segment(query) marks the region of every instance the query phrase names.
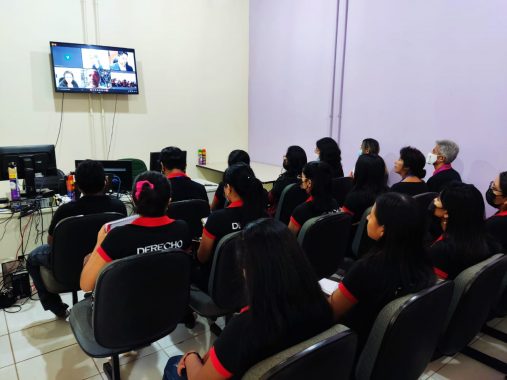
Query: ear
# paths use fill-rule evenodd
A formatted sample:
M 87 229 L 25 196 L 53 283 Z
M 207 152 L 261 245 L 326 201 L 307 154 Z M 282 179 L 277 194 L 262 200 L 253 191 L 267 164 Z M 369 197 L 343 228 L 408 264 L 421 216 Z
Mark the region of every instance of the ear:
M 383 237 L 385 229 L 384 226 L 379 226 L 379 236 L 382 237 Z

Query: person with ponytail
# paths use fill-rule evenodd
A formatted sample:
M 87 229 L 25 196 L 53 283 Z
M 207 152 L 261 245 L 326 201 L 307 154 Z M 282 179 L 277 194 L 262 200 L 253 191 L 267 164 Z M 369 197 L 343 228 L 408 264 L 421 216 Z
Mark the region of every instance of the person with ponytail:
M 341 161 L 341 151 L 336 141 L 330 137 L 326 137 L 319 139 L 316 143 L 315 153 L 318 155 L 318 159 L 329 164 L 331 168 L 332 172 L 332 178 L 339 178 L 344 176 L 343 168 Z
M 425 165 L 425 158 L 421 151 L 412 147 L 408 146 L 401 149 L 399 158 L 394 165 L 394 171 L 402 177 L 402 181 L 395 184 L 391 187 L 390 191 L 402 193 L 413 196 L 429 191 L 427 185 L 423 180 L 426 174 L 424 167 Z
M 261 182 L 256 178 L 252 169 L 246 163 L 237 163 L 228 167 L 224 173 L 224 194 L 228 202 L 228 206 L 226 208 L 214 211 L 209 216 L 204 227 L 200 245 L 196 257 L 200 267 L 195 276 L 194 281 L 202 290 L 207 291 L 208 280 L 210 272 L 213 253 L 217 243 L 227 234 L 240 230 L 248 223 L 262 217 L 266 216 L 266 204 L 265 193 Z
M 189 229 L 185 221 L 170 219 L 166 214 L 167 208 L 170 201 L 171 187 L 169 180 L 160 172 L 148 171 L 138 175 L 134 182 L 132 195 L 137 215 L 107 224 L 100 230 L 94 250 L 86 261 L 81 275 L 80 284 L 83 291 L 90 291 L 94 289 L 96 280 L 103 267 L 111 261 L 133 255 L 166 250 L 173 248 L 188 250 L 190 246 L 191 240 Z
M 305 222 L 312 218 L 326 213 L 337 212 L 338 208 L 337 202 L 332 195 L 332 168 L 326 162 L 320 161 L 314 161 L 306 164 L 303 168 L 301 176 L 301 188 L 306 191 L 309 197 L 304 203 L 296 207 L 290 219 L 288 228 L 297 235 Z

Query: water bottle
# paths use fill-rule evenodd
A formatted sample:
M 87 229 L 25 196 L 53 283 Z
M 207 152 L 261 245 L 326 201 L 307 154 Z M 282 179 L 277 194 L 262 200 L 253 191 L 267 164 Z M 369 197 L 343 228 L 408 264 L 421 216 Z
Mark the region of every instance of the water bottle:
M 201 158 L 202 162 L 202 165 L 206 165 L 206 149 L 204 148 L 202 148 L 201 152 L 202 160 Z
M 198 164 L 201 165 L 202 165 L 202 150 L 200 149 L 198 149 Z
M 11 201 L 15 201 L 20 199 L 20 192 L 18 184 L 17 175 L 17 170 L 16 163 L 11 161 L 8 165 L 8 175 L 10 184 L 11 196 Z
M 67 195 L 71 200 L 74 200 L 75 198 L 75 179 L 73 174 L 71 172 L 67 177 L 66 181 Z

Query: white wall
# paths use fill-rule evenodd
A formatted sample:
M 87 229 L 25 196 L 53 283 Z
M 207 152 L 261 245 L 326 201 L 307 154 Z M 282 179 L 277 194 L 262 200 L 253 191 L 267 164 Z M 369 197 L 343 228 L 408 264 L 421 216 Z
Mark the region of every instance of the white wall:
M 34 1 L 26 0 L 0 2 L 0 70 L 2 77 L 0 96 L 0 146 L 55 143 L 60 119 L 61 94 L 54 93 L 50 65 L 49 40 L 57 41 L 130 47 L 135 49 L 141 95 L 119 96 L 110 159 L 126 157 L 139 157 L 148 163 L 150 151 L 157 151 L 168 145 L 176 145 L 188 150 L 189 175 L 196 175 L 197 148 L 206 147 L 209 161 L 224 161 L 231 149 L 247 147 L 248 51 L 248 0 L 153 0 L 144 2 L 129 0 L 84 0 L 80 1 L 58 0 Z M 72 170 L 74 159 L 88 158 L 104 159 L 108 147 L 116 95 L 66 94 L 64 101 L 63 127 L 57 149 L 58 166 L 66 171 Z

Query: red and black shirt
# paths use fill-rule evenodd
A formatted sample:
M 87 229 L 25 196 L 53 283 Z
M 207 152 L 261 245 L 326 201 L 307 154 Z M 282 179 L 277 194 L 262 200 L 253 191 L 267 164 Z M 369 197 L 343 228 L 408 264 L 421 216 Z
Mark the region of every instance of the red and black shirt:
M 186 250 L 190 245 L 191 240 L 188 227 L 185 221 L 179 220 L 173 220 L 166 216 L 152 218 L 146 217 L 139 217 L 129 224 L 113 228 L 107 234 L 104 240 L 97 250 L 98 254 L 107 262 L 133 255 L 138 254 L 161 251 L 173 248 Z
M 182 172 L 178 173 L 170 173 L 167 177 L 171 184 L 171 201 L 174 202 L 185 200 L 197 199 L 201 199 L 208 202 L 207 192 L 203 185 L 191 180 L 185 173 Z
M 507 211 L 497 212 L 497 213 L 486 220 L 486 228 L 488 232 L 498 243 L 502 245 L 503 252 L 507 252 Z
M 329 203 L 326 207 L 317 207 L 314 200 L 311 195 L 305 202 L 299 205 L 295 208 L 290 220 L 293 224 L 299 228 L 303 226 L 306 221 L 312 218 L 329 213 L 338 212 L 338 205 L 335 199 L 331 199 Z
M 217 243 L 221 238 L 228 234 L 242 229 L 241 221 L 243 201 L 240 200 L 229 204 L 227 208 L 215 211 L 210 214 L 203 229 L 203 235 L 213 240 Z

